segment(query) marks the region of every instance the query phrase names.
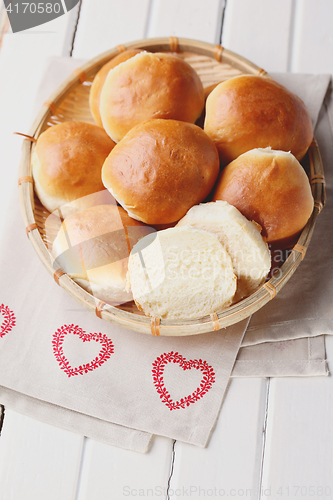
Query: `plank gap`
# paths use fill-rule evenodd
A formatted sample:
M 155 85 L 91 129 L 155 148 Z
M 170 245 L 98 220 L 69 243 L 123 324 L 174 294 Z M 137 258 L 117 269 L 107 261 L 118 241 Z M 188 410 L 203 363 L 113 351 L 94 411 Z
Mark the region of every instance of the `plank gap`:
M 4 422 L 5 414 L 5 406 L 1 404 L 0 405 L 0 437 L 1 435 L 1 434 Z
M 79 3 L 78 9 L 77 16 L 75 24 L 72 38 L 71 47 L 69 55 L 71 58 L 73 53 L 74 48 L 77 31 L 80 18 L 82 3 L 83 0 L 80 0 Z
M 175 450 L 176 440 L 173 440 L 172 449 L 171 462 L 170 467 L 170 471 L 167 483 L 166 499 L 169 500 L 170 500 L 170 488 L 172 476 L 173 476 L 175 459 Z
M 148 9 L 148 13 L 144 30 L 144 37 L 147 38 L 148 38 L 149 35 L 148 35 L 152 21 L 152 8 L 153 0 L 149 0 Z
M 227 5 L 227 0 L 221 0 L 220 3 L 220 7 L 219 16 L 220 22 L 217 26 L 217 30 L 216 43 L 220 45 L 222 45 L 222 38 L 224 21 L 226 5 Z
M 293 63 L 294 57 L 295 44 L 296 30 L 296 0 L 292 0 L 291 9 L 290 23 L 289 34 L 288 46 L 287 67 L 287 72 L 292 72 Z
M 79 500 L 80 494 L 80 488 L 82 484 L 83 471 L 83 467 L 85 458 L 86 447 L 88 438 L 85 435 L 83 438 L 83 442 L 81 451 L 81 455 L 80 464 L 77 476 L 76 489 L 75 493 L 74 500 Z
M 263 424 L 262 447 L 261 459 L 260 470 L 259 481 L 258 496 L 258 500 L 261 500 L 262 496 L 263 480 L 263 473 L 265 456 L 266 446 L 267 425 L 268 417 L 269 400 L 270 384 L 270 378 L 267 378 L 266 383 L 265 411 Z

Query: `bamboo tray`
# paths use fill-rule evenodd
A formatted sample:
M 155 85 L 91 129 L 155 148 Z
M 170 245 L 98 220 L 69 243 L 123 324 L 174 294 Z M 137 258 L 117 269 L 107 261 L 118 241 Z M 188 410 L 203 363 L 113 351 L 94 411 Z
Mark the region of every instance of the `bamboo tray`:
M 261 308 L 277 294 L 291 277 L 303 259 L 311 239 L 317 216 L 325 204 L 324 176 L 319 149 L 315 139 L 312 143 L 305 159 L 304 166 L 311 182 L 314 201 L 314 210 L 298 241 L 283 264 L 263 286 L 250 296 L 225 310 L 201 318 L 188 320 L 163 320 L 146 317 L 131 303 L 115 307 L 101 302 L 82 288 L 58 267 L 50 253 L 50 247 L 55 236 L 57 227 L 54 228 L 54 234 L 45 231 L 45 222 L 50 214 L 41 204 L 35 195 L 30 162 L 36 140 L 45 129 L 63 121 L 78 120 L 94 123 L 89 107 L 89 92 L 94 76 L 103 65 L 122 51 L 135 48 L 139 48 L 154 52 L 162 51 L 176 52 L 195 68 L 201 79 L 205 88 L 234 76 L 242 74 L 258 74 L 268 76 L 264 70 L 238 55 L 219 46 L 193 40 L 172 37 L 168 38 L 145 39 L 119 46 L 93 59 L 71 74 L 57 89 L 43 105 L 31 129 L 23 142 L 20 170 L 19 187 L 21 208 L 28 236 L 39 258 L 58 284 L 81 305 L 103 319 L 132 330 L 155 335 L 184 336 L 219 330 L 243 320 Z

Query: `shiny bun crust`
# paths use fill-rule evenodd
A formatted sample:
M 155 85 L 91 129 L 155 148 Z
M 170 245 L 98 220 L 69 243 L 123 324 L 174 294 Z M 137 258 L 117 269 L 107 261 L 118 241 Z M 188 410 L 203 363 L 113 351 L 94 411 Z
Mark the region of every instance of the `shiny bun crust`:
M 303 158 L 313 139 L 313 132 L 311 120 L 308 110 L 302 100 L 287 89 L 270 78 L 252 75 L 242 75 L 228 80 L 219 84 L 209 95 L 206 102 L 206 113 L 204 129 L 216 145 L 223 165 L 227 164 L 245 152 L 253 149 L 270 147 L 277 150 L 290 151 L 299 161 Z
M 131 216 L 148 224 L 168 224 L 176 221 L 183 217 L 189 208 L 205 199 L 211 191 L 219 173 L 219 162 L 217 150 L 204 131 L 195 125 L 179 121 L 156 119 L 142 123 L 133 128 L 111 152 L 103 165 L 102 178 L 104 185 Z
M 199 76 L 191 66 L 179 57 L 171 54 L 142 52 L 123 63 L 117 66 L 108 73 L 101 93 L 100 104 L 100 113 L 104 128 L 111 138 L 116 142 L 120 141 L 130 129 L 139 123 L 153 118 L 174 119 L 194 123 L 201 113 L 204 106 L 204 90 Z
M 132 300 L 132 294 L 126 290 L 126 277 L 129 254 L 132 248 L 140 239 L 153 231 L 153 229 L 129 217 L 126 211 L 114 204 L 95 206 L 70 216 L 65 219 L 53 244 L 52 253 L 60 266 L 69 276 L 97 298 L 114 305 L 123 303 Z
M 100 94 L 106 78 L 110 70 L 119 64 L 129 59 L 140 52 L 142 51 L 138 49 L 133 49 L 122 52 L 116 56 L 107 63 L 99 70 L 94 79 L 90 90 L 89 101 L 90 109 L 94 119 L 97 124 L 102 127 L 103 126 L 101 118 L 99 109 L 100 105 Z
M 107 135 L 101 127 L 83 122 L 72 121 L 62 123 L 51 127 L 41 134 L 37 142 L 32 159 L 32 170 L 36 192 L 42 204 L 51 212 L 68 203 L 104 189 L 101 178 L 101 171 L 103 163 L 115 144 Z
M 267 149 L 255 149 L 240 156 L 223 169 L 219 177 L 213 195 L 213 200 L 224 200 L 238 209 L 247 219 L 255 221 L 262 227 L 262 235 L 271 243 L 287 245 L 294 240 L 305 225 L 312 212 L 314 203 L 308 178 L 303 168 L 292 154 L 282 151 Z

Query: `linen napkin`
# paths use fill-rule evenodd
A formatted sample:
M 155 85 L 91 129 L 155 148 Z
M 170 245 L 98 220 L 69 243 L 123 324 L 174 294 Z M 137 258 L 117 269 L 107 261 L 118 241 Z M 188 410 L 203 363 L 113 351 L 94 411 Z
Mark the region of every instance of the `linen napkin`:
M 145 451 L 149 444 L 150 434 L 158 434 L 200 446 L 206 445 L 216 421 L 230 376 L 247 324 L 246 320 L 223 331 L 190 337 L 158 337 L 129 331 L 100 319 L 76 303 L 47 273 L 27 239 L 18 209 L 19 201 L 14 199 L 15 207 L 11 210 L 12 218 L 8 220 L 8 230 L 0 243 L 0 266 L 2 286 L 0 311 L 3 317 L 0 336 L 0 396 L 10 406 L 15 401 L 16 409 L 28 407 L 31 414 L 55 423 L 57 418 L 65 418 L 67 428 L 77 426 L 78 430 L 91 437 L 99 438 L 107 422 L 124 427 L 118 431 L 113 427 L 102 438 L 109 443 Z M 94 431 L 96 420 L 103 422 Z M 134 429 L 141 432 L 136 435 Z
M 80 307 L 61 289 L 57 287 L 42 266 L 26 238 L 20 215 L 12 211 L 14 215 L 0 249 L 0 264 L 4 296 L 0 299 L 3 321 L 1 325 L 0 378 L 0 400 L 17 410 L 109 443 L 146 452 L 153 432 L 202 446 L 206 445 L 217 417 L 229 378 L 247 323 L 246 321 L 222 331 L 193 337 L 175 338 L 152 337 L 128 331 L 98 319 Z M 260 339 L 262 346 L 252 345 L 255 341 L 248 340 L 250 346 L 240 349 L 233 376 L 282 376 L 293 370 L 299 375 L 327 374 L 323 344 L 323 337 L 273 343 L 269 335 Z M 67 69 L 79 66 L 77 61 L 59 60 L 52 62 L 54 73 L 62 81 L 67 75 L 61 74 L 59 68 L 64 61 Z M 323 77 L 320 87 L 322 98 L 325 94 L 329 77 Z M 310 366 L 309 361 L 322 365 L 320 370 Z M 20 281 L 12 280 L 14 274 Z M 271 363 L 262 363 L 271 358 Z

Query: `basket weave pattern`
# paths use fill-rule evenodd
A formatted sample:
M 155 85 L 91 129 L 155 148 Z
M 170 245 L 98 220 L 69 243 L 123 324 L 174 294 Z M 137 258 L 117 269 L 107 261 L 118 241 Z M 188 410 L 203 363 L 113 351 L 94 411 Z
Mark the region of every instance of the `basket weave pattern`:
M 95 313 L 98 317 L 136 331 L 158 335 L 190 335 L 213 331 L 226 327 L 244 319 L 259 309 L 276 295 L 290 278 L 304 257 L 312 235 L 316 219 L 325 203 L 325 182 L 318 144 L 314 140 L 306 157 L 304 166 L 309 176 L 315 201 L 313 213 L 289 256 L 277 273 L 256 292 L 247 298 L 227 309 L 199 319 L 178 321 L 146 317 L 131 304 L 115 307 L 100 301 L 84 290 L 72 280 L 60 269 L 54 269 L 54 260 L 50 253 L 51 246 L 59 228 L 59 219 L 54 218 L 54 223 L 50 222 L 50 214 L 41 204 L 34 192 L 31 170 L 31 157 L 36 139 L 47 128 L 65 121 L 76 120 L 94 123 L 89 106 L 89 97 L 90 87 L 95 75 L 104 64 L 124 50 L 139 48 L 154 52 L 164 51 L 176 52 L 190 64 L 198 73 L 205 88 L 235 76 L 246 73 L 268 76 L 266 72 L 243 58 L 221 47 L 198 41 L 169 37 L 171 38 L 147 39 L 119 46 L 92 60 L 76 71 L 64 82 L 44 104 L 31 129 L 23 142 L 19 184 L 21 208 L 28 236 L 42 262 L 58 284 L 81 305 Z M 47 232 L 44 224 L 48 218 Z

